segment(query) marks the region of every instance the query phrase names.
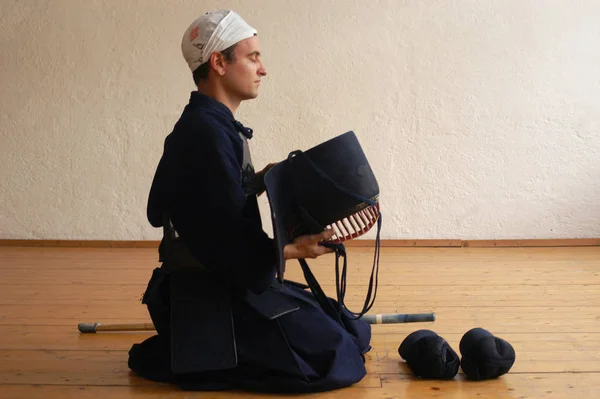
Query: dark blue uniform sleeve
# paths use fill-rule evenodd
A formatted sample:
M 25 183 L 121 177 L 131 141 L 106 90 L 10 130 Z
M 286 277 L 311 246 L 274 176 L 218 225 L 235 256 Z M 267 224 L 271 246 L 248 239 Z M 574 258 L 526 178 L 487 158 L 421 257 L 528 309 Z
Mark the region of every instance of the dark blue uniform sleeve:
M 174 143 L 174 150 L 177 155 L 175 179 L 173 187 L 174 192 L 171 208 L 173 225 L 194 256 L 217 273 L 256 293 L 266 290 L 275 275 L 276 254 L 274 241 L 265 233 L 260 223 L 245 214 L 247 203 L 241 180 L 241 140 L 239 144 L 226 132 L 218 131 L 211 125 L 202 128 L 202 133 L 188 135 Z

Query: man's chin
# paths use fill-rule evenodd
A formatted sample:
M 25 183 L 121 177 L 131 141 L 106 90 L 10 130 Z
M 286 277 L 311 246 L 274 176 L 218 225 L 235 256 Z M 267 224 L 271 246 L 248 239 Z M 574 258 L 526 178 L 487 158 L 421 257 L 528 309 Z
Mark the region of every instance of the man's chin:
M 245 100 L 251 100 L 257 98 L 259 93 L 257 92 L 253 92 L 255 93 L 247 93 L 246 98 L 245 96 Z

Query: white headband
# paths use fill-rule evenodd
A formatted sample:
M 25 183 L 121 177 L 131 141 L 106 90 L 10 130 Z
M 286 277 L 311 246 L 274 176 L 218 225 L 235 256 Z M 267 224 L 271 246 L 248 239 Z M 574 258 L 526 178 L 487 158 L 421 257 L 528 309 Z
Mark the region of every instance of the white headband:
M 210 12 L 196 19 L 188 28 L 183 36 L 181 46 L 183 55 L 188 65 L 192 72 L 204 63 L 208 61 L 211 54 L 216 51 L 222 51 L 235 44 L 243 40 L 251 37 L 257 34 L 257 31 L 249 25 L 236 13 L 230 10 L 221 10 L 214 12 Z

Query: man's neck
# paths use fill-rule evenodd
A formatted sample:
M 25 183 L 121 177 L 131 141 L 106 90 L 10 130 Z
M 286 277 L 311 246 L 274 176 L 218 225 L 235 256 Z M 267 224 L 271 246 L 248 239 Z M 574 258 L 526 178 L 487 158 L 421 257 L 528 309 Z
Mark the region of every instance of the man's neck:
M 240 101 L 232 98 L 229 96 L 227 94 L 220 86 L 204 84 L 200 83 L 197 88 L 199 92 L 212 98 L 222 103 L 235 115 L 235 113 L 240 104 Z

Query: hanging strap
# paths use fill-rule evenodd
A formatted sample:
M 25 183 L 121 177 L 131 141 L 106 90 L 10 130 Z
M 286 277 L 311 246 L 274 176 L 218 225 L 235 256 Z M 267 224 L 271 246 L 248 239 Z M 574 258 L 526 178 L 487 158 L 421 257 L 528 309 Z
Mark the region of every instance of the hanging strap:
M 360 318 L 370 310 L 374 304 L 376 299 L 378 284 L 378 279 L 380 248 L 381 215 L 378 221 L 376 247 L 373 266 L 369 282 L 368 290 L 363 307 L 358 313 L 352 311 L 345 305 L 345 297 L 347 285 L 347 256 L 345 248 L 342 244 L 324 244 L 327 246 L 334 248 L 336 256 L 336 286 L 338 302 L 338 312 L 344 311 L 348 313 L 350 319 L 355 320 Z M 340 258 L 343 257 L 343 266 L 340 274 Z
M 305 259 L 299 259 L 299 262 L 302 268 L 307 284 L 321 307 L 330 317 L 344 326 L 343 322 L 342 322 L 340 313 L 335 309 L 320 286 L 316 278 L 313 274 L 308 265 Z

